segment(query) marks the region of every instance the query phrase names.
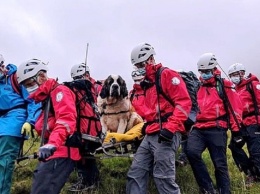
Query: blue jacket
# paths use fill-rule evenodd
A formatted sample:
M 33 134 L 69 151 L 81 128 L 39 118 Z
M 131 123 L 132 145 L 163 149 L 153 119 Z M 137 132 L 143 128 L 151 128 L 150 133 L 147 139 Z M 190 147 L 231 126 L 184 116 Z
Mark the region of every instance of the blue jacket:
M 0 80 L 0 137 L 5 135 L 10 136 L 21 137 L 21 130 L 22 126 L 25 122 L 29 122 L 30 124 L 35 125 L 35 123 L 40 114 L 41 110 L 41 103 L 36 104 L 33 100 L 27 98 L 29 94 L 26 89 L 26 88 L 20 85 L 20 90 L 19 94 L 15 91 L 13 87 L 11 82 L 11 78 L 10 78 L 12 74 L 16 73 L 17 67 L 12 64 L 8 64 L 6 67 L 8 71 L 7 76 Z

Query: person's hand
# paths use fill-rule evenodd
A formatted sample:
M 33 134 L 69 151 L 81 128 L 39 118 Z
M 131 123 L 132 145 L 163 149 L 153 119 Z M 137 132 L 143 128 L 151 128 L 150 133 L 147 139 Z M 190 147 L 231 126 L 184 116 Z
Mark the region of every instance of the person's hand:
M 45 145 L 40 147 L 39 150 L 38 155 L 38 159 L 41 161 L 43 161 L 49 157 L 53 155 L 57 148 L 53 145 L 51 144 L 47 144 Z
M 159 138 L 158 139 L 158 143 L 160 143 L 164 141 L 167 142 L 172 142 L 173 136 L 174 134 L 170 131 L 168 129 L 162 128 L 164 129 L 160 130 Z
M 22 127 L 21 132 L 21 134 L 24 134 L 26 136 L 30 136 L 30 133 L 34 127 L 28 122 L 25 122 Z
M 238 131 L 232 131 L 232 141 L 235 143 L 236 147 L 241 148 L 244 146 L 245 142 L 240 132 Z

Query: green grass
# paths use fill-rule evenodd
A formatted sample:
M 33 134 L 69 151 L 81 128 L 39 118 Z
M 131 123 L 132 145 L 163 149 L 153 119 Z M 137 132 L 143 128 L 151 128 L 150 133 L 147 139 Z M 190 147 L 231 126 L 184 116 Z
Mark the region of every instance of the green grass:
M 87 193 L 91 194 L 125 194 L 126 174 L 131 164 L 132 158 L 107 158 L 105 159 L 98 159 L 98 165 L 100 170 L 101 176 L 101 182 L 100 187 Z M 19 167 L 17 165 L 13 175 L 13 184 L 11 192 L 13 194 L 28 194 L 30 190 L 31 184 L 32 175 L 37 163 L 37 160 L 33 159 L 31 160 L 26 160 L 27 164 L 22 164 L 25 166 Z M 228 157 L 229 171 L 231 182 L 231 188 L 233 194 L 260 194 L 260 183 L 255 184 L 249 188 L 245 188 L 244 183 L 244 176 L 238 169 L 235 165 L 231 155 L 230 150 L 228 150 Z M 176 180 L 181 189 L 182 194 L 198 194 L 198 187 L 195 180 L 191 169 L 189 165 L 185 167 L 177 167 L 177 173 Z M 209 155 L 206 150 L 203 154 L 203 158 L 207 166 L 213 180 L 215 181 L 214 174 L 214 167 L 210 159 Z M 77 173 L 73 172 L 70 177 L 68 181 L 64 187 L 61 194 L 67 194 L 71 193 L 66 190 L 72 182 L 75 182 Z M 156 188 L 152 179 L 149 182 L 149 194 L 157 194 Z M 37 150 L 39 143 L 36 143 L 34 147 L 32 148 L 31 153 Z M 25 151 L 31 143 L 31 140 L 28 140 L 25 145 Z

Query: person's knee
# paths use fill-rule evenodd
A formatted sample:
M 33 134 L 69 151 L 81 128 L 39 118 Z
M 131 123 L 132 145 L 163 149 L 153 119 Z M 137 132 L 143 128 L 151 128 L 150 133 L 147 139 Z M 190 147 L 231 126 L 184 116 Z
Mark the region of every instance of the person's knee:
M 201 156 L 201 154 L 196 150 L 191 147 L 188 146 L 186 152 L 187 157 L 190 159 L 200 158 Z
M 145 170 L 142 168 L 136 165 L 133 166 L 132 165 L 128 171 L 127 176 L 129 178 L 137 179 L 135 178 L 142 177 L 146 172 L 147 174 L 146 170 Z

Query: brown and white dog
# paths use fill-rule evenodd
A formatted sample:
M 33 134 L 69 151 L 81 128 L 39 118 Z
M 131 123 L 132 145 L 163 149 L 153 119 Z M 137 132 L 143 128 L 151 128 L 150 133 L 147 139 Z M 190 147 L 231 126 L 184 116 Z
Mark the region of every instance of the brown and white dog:
M 123 80 L 121 76 L 117 75 L 110 75 L 104 82 L 102 89 L 99 95 L 97 100 L 97 104 L 99 111 L 101 115 L 101 119 L 102 131 L 104 132 L 108 131 L 109 132 L 115 132 L 123 134 L 137 124 L 143 122 L 142 118 L 132 109 L 131 103 L 128 97 L 128 93 L 125 81 Z

